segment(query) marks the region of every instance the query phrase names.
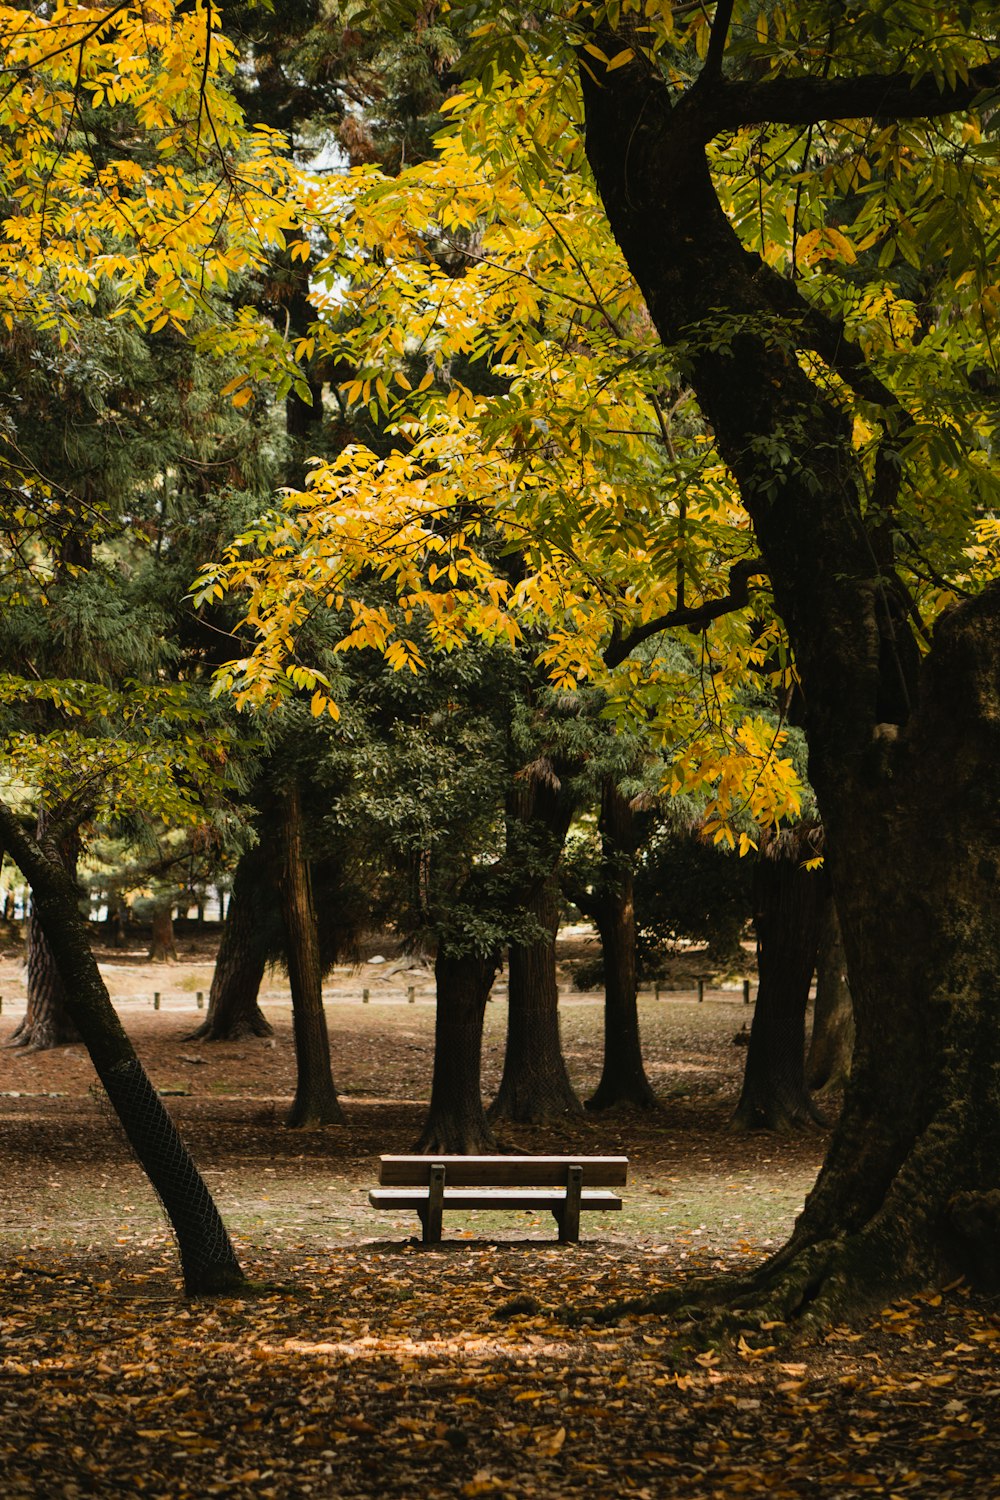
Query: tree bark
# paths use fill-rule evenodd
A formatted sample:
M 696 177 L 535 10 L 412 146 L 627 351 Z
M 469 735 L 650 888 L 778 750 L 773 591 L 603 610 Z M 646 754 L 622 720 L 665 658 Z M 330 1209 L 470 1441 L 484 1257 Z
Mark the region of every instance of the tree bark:
M 499 955 L 453 954 L 442 944 L 435 962 L 436 994 L 435 1048 L 431 1098 L 427 1117 L 415 1149 L 423 1153 L 462 1154 L 496 1153 L 499 1148 L 483 1108 L 481 1089 L 481 1050 L 485 1007 L 499 964 Z
M 555 943 L 559 925 L 559 888 L 554 875 L 548 876 L 527 908 L 545 934 L 533 943 L 511 944 L 509 951 L 508 992 L 508 1024 L 504 1068 L 498 1092 L 488 1112 L 490 1121 L 504 1120 L 534 1124 L 550 1124 L 580 1113 L 582 1108 L 570 1082 L 562 1052 L 559 1025 Z
M 256 848 L 246 852 L 238 862 L 209 995 L 208 1008 L 204 1022 L 189 1035 L 190 1040 L 231 1041 L 253 1036 L 270 1036 L 274 1030 L 259 1007 L 258 996 L 266 964 L 264 948 L 259 941 L 259 929 L 254 906 L 254 871 L 260 862 Z
M 943 1275 L 964 1274 L 994 1288 L 1000 1283 L 1000 1033 L 995 1020 L 1000 1004 L 1000 804 L 995 783 L 1000 751 L 1000 586 L 992 584 L 939 621 L 930 653 L 921 661 L 882 534 L 868 533 L 865 517 L 892 508 L 892 456 L 879 465 L 879 492 L 866 510 L 847 417 L 824 384 L 811 379 L 787 343 L 817 352 L 844 381 L 888 410 L 887 429 L 900 414 L 855 345 L 742 245 L 714 190 L 706 153 L 718 80 L 694 87 L 678 102 L 640 56 L 610 72 L 589 55 L 583 73 L 587 150 L 610 222 L 663 342 L 684 348 L 688 376 L 743 496 L 794 652 L 806 707 L 811 779 L 818 801 L 851 981 L 857 1033 L 851 1079 L 826 1161 L 788 1245 L 732 1298 L 782 1317 L 836 1318 Z M 620 39 L 597 31 L 599 50 L 612 57 Z M 817 80 L 799 80 L 806 96 Z
M 812 1090 L 833 1090 L 843 1088 L 850 1074 L 854 1040 L 853 1007 L 846 969 L 846 962 L 835 903 L 829 896 L 823 910 L 817 962 L 816 993 L 813 1024 L 806 1066 L 807 1082 Z
M 311 1128 L 345 1121 L 333 1082 L 328 1035 L 322 992 L 322 974 L 317 925 L 309 868 L 304 849 L 302 809 L 298 783 L 292 782 L 281 797 L 282 864 L 280 886 L 292 1004 L 297 1073 L 296 1093 L 286 1124 L 293 1128 Z
M 594 1112 L 622 1104 L 645 1109 L 656 1108 L 659 1102 L 647 1077 L 643 1061 L 637 1003 L 636 919 L 635 908 L 635 861 L 639 840 L 636 816 L 628 798 L 621 793 L 614 777 L 608 776 L 603 781 L 599 825 L 601 837 L 601 866 L 594 890 L 573 890 L 569 897 L 596 926 L 601 940 L 605 988 L 603 1065 L 601 1078 L 593 1095 L 586 1102 L 586 1108 Z
M 761 836 L 754 882 L 754 924 L 756 932 L 759 982 L 741 1095 L 732 1123 L 746 1129 L 792 1130 L 823 1122 L 810 1097 L 805 1076 L 805 1023 L 810 987 L 816 964 L 825 891 L 824 876 L 804 869 L 804 860 L 816 856 L 809 837 L 815 830 L 801 826 L 782 834 Z
M 69 1013 L 64 985 L 47 940 L 33 901 L 27 928 L 27 974 L 25 1015 L 9 1039 L 7 1046 L 34 1051 L 41 1051 L 81 1041 L 80 1034 Z M 63 842 L 60 852 L 67 875 L 75 885 L 77 856 L 79 841 L 75 833 Z M 43 837 L 45 823 L 44 816 L 39 816 L 36 837 Z
M 112 1005 L 90 947 L 87 923 L 78 910 L 76 885 L 61 863 L 58 849 L 48 840 L 43 846 L 25 834 L 11 810 L 0 803 L 0 823 L 12 853 L 31 885 L 33 902 L 65 987 L 70 1015 L 79 1030 L 115 1112 L 138 1159 L 160 1199 L 177 1238 L 185 1287 L 191 1295 L 239 1290 L 245 1283 L 235 1252 L 215 1204 L 163 1104 L 142 1067 Z
M 581 1106 L 569 1079 L 561 1048 L 555 947 L 559 924 L 560 893 L 555 871 L 572 815 L 572 801 L 563 790 L 556 768 L 546 761 L 542 770 L 528 769 L 515 779 L 507 799 L 508 858 L 524 871 L 523 915 L 540 933 L 539 937 L 509 944 L 508 1020 L 504 1066 L 499 1089 L 489 1111 L 489 1119 L 538 1124 L 551 1123 L 580 1112 Z
M 170 904 L 154 907 L 152 918 L 152 930 L 149 957 L 152 962 L 175 962 L 177 958 L 172 911 Z

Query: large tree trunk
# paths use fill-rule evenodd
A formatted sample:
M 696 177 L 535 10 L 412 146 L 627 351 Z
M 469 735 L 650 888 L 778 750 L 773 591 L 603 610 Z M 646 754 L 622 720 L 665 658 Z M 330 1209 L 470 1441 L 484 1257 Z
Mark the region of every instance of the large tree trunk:
M 636 926 L 634 891 L 636 853 L 639 843 L 635 810 L 610 776 L 603 783 L 600 822 L 602 865 L 599 889 L 591 913 L 601 938 L 605 989 L 604 1024 L 604 1053 L 602 1075 L 594 1094 L 586 1101 L 588 1110 L 596 1111 L 626 1103 L 644 1109 L 655 1108 L 658 1102 L 645 1071 L 641 1046 L 637 1001 Z
M 6 1044 L 13 1047 L 39 1051 L 81 1041 L 80 1034 L 69 1013 L 64 985 L 33 901 L 27 927 L 27 960 L 26 1013 Z M 75 882 L 79 839 L 75 833 L 64 841 L 60 851 L 65 869 L 71 881 Z M 44 835 L 44 816 L 40 814 L 36 838 Z
M 581 1105 L 571 1085 L 562 1053 L 559 1025 L 555 943 L 559 925 L 560 892 L 554 873 L 572 816 L 572 799 L 566 794 L 555 766 L 546 759 L 520 772 L 507 796 L 507 858 L 524 872 L 523 914 L 539 936 L 509 944 L 508 1023 L 504 1068 L 498 1092 L 489 1112 L 490 1119 L 539 1124 L 550 1123 L 580 1112 Z
M 25 834 L 11 810 L 0 803 L 0 823 L 12 853 L 31 885 L 33 901 L 64 984 L 70 1016 L 79 1030 L 115 1112 L 138 1159 L 162 1203 L 177 1239 L 186 1290 L 192 1295 L 237 1290 L 245 1283 L 232 1244 L 211 1195 L 181 1140 L 173 1122 L 142 1067 L 112 1005 L 90 947 L 87 923 L 78 909 L 76 887 L 51 843 L 41 846 Z
M 823 912 L 817 961 L 816 992 L 813 1023 L 806 1065 L 807 1082 L 812 1090 L 834 1090 L 843 1088 L 850 1074 L 854 1042 L 854 1024 L 853 1007 L 846 969 L 846 963 L 835 902 L 828 896 Z
M 521 1123 L 550 1124 L 580 1113 L 581 1107 L 568 1076 L 562 1052 L 559 1025 L 555 943 L 559 925 L 559 888 L 554 875 L 548 876 L 527 908 L 544 934 L 536 942 L 510 945 L 508 980 L 508 1029 L 503 1072 L 498 1092 L 489 1110 L 490 1121 L 507 1120 Z
M 778 835 L 762 834 L 754 879 L 754 924 L 756 932 L 759 982 L 740 1100 L 734 1115 L 734 1124 L 749 1129 L 791 1130 L 822 1122 L 811 1100 L 805 1077 L 805 1020 L 812 977 L 815 972 L 826 883 L 822 874 L 804 869 L 804 860 L 816 856 L 808 835 L 816 830 L 800 827 Z
M 259 1008 L 258 997 L 266 962 L 264 949 L 259 940 L 259 927 L 255 911 L 253 874 L 260 862 L 258 848 L 243 854 L 238 864 L 210 990 L 208 1008 L 204 1022 L 190 1034 L 189 1040 L 230 1041 L 252 1036 L 270 1036 L 273 1029 Z
M 663 341 L 684 347 L 687 372 L 724 458 L 739 483 L 795 654 L 807 712 L 811 780 L 817 795 L 850 975 L 857 1033 L 851 1080 L 828 1156 L 789 1243 L 738 1296 L 783 1316 L 834 1317 L 941 1275 L 960 1273 L 1000 1285 L 1000 978 L 1000 804 L 995 773 L 1000 760 L 1000 584 L 943 618 L 922 667 L 886 549 L 892 521 L 869 533 L 849 420 L 826 384 L 810 378 L 787 341 L 812 349 L 851 387 L 888 411 L 887 428 L 901 416 L 844 331 L 823 318 L 741 244 L 715 193 L 704 146 L 721 128 L 712 102 L 730 87 L 718 71 L 677 103 L 656 73 L 638 58 L 609 72 L 590 55 L 583 74 L 588 154 L 613 228 Z M 891 454 L 879 466 L 870 507 L 877 520 L 891 514 L 895 465 Z M 599 50 L 614 56 L 621 39 L 598 31 Z M 740 114 L 735 94 L 729 94 L 729 122 Z M 807 101 L 816 81 L 803 80 L 799 96 Z
M 498 955 L 450 954 L 442 943 L 435 962 L 436 996 L 435 1048 L 431 1098 L 428 1114 L 415 1150 L 428 1153 L 455 1154 L 495 1153 L 499 1148 L 484 1111 L 481 1092 L 481 1050 L 485 1007 L 499 964 Z
M 328 1033 L 322 995 L 322 973 L 316 917 L 309 868 L 304 849 L 301 800 L 298 784 L 293 781 L 281 798 L 282 863 L 280 885 L 292 1006 L 297 1072 L 296 1094 L 286 1123 L 289 1127 L 309 1128 L 345 1121 L 332 1078 Z

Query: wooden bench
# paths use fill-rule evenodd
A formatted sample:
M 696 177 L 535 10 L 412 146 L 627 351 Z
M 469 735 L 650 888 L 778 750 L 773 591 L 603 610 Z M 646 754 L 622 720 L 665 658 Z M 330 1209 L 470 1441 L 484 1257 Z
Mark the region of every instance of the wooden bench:
M 578 1243 L 581 1212 L 621 1210 L 622 1198 L 608 1189 L 626 1184 L 628 1158 L 623 1156 L 413 1156 L 383 1155 L 380 1159 L 379 1187 L 370 1192 L 369 1201 L 376 1210 L 415 1210 L 420 1217 L 425 1245 L 441 1242 L 443 1210 L 550 1210 L 557 1221 L 559 1242 Z

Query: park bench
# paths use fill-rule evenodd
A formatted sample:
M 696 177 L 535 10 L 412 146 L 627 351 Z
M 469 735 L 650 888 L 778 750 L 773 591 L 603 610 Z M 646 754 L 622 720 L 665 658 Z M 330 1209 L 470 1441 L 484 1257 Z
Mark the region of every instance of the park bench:
M 443 1210 L 550 1210 L 556 1219 L 560 1242 L 578 1243 L 581 1212 L 621 1210 L 621 1196 L 608 1189 L 625 1185 L 628 1161 L 625 1156 L 415 1156 L 383 1155 L 380 1159 L 379 1187 L 370 1192 L 369 1201 L 376 1210 L 415 1210 L 420 1217 L 425 1245 L 441 1242 Z

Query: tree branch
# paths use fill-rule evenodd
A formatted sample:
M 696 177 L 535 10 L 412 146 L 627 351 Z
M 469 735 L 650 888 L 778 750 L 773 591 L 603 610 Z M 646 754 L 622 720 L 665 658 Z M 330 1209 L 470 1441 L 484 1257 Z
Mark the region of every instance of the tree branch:
M 706 600 L 699 606 L 677 608 L 636 627 L 623 637 L 619 622 L 615 622 L 610 643 L 603 653 L 603 660 L 606 666 L 615 667 L 625 660 L 635 646 L 653 635 L 674 627 L 701 628 L 716 619 L 746 606 L 749 601 L 749 578 L 767 573 L 766 565 L 760 557 L 755 556 L 737 561 L 729 570 L 729 594 Z
M 734 7 L 734 0 L 719 0 L 712 24 L 709 42 L 704 64 L 699 79 L 712 84 L 722 78 L 722 63 Z
M 918 78 L 904 72 L 823 79 L 812 77 L 781 77 L 761 82 L 719 81 L 702 95 L 696 84 L 688 96 L 694 105 L 696 94 L 706 140 L 724 131 L 757 124 L 781 124 L 806 126 L 832 120 L 863 118 L 898 119 L 938 116 L 964 109 L 1000 89 L 1000 59 L 969 69 L 967 78 L 944 88 L 931 73 Z

